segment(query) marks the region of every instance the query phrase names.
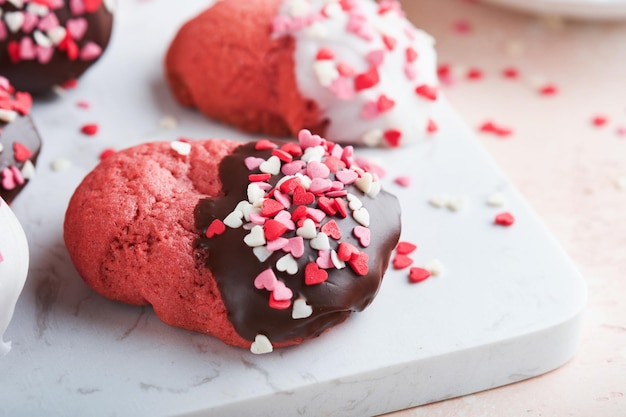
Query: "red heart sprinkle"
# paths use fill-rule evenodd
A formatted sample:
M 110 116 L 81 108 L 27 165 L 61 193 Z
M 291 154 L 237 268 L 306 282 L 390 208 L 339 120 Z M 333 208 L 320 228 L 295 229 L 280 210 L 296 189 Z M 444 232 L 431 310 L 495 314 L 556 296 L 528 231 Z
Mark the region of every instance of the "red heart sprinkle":
M 268 218 L 272 218 L 281 211 L 284 210 L 284 206 L 279 202 L 275 200 L 271 199 L 265 199 L 262 204 L 261 211 L 261 216 Z
M 507 227 L 513 225 L 515 221 L 515 219 L 511 213 L 507 212 L 504 212 L 497 215 L 496 215 L 495 219 L 495 223 L 496 225 L 507 226 Z
M 400 130 L 394 129 L 390 129 L 384 132 L 384 137 L 389 146 L 394 147 L 398 147 L 400 143 L 400 140 L 402 136 L 402 132 Z
M 505 68 L 502 72 L 502 75 L 506 78 L 510 79 L 514 79 L 518 78 L 519 74 L 518 70 L 514 68 L 510 67 L 509 68 Z
M 31 150 L 21 143 L 19 142 L 14 142 L 13 144 L 14 158 L 17 162 L 24 162 L 29 159 L 32 155 L 32 154 Z
M 540 88 L 539 91 L 540 94 L 546 96 L 550 95 L 554 95 L 558 93 L 558 89 L 555 85 L 549 84 L 547 84 Z
M 411 253 L 417 249 L 416 245 L 412 243 L 404 241 L 402 241 L 397 244 L 396 249 L 397 253 L 399 254 L 406 255 Z
M 100 160 L 103 160 L 116 153 L 116 150 L 112 148 L 106 148 L 101 152 L 99 156 Z
M 293 204 L 298 205 L 306 205 L 311 204 L 315 201 L 315 197 L 313 193 L 307 192 L 303 186 L 297 186 L 293 193 Z
M 11 104 L 12 109 L 16 111 L 22 115 L 25 115 L 29 113 L 32 105 L 32 97 L 29 93 L 25 92 L 15 92 L 15 100 Z
M 88 13 L 93 13 L 97 11 L 101 5 L 103 0 L 84 0 L 84 4 L 85 10 Z
M 277 239 L 283 235 L 288 229 L 286 225 L 276 220 L 270 219 L 265 222 L 263 226 L 264 232 L 265 237 L 267 241 L 272 241 Z
M 480 69 L 474 68 L 470 68 L 466 74 L 467 79 L 472 80 L 477 80 L 482 79 L 483 75 L 483 73 Z
M 346 218 L 348 213 L 347 208 L 347 206 L 344 200 L 340 198 L 335 198 L 334 201 L 335 208 L 337 209 L 337 213 L 340 217 L 345 218 Z
M 354 246 L 351 244 L 347 242 L 341 242 L 339 245 L 337 253 L 339 258 L 340 259 L 344 261 L 349 261 L 352 257 L 354 255 L 359 253 L 358 249 Z
M 16 41 L 10 41 L 7 45 L 7 52 L 12 63 L 15 64 L 19 63 L 21 61 L 20 48 L 19 43 Z
M 248 180 L 251 182 L 263 182 L 268 180 L 271 178 L 271 174 L 267 174 L 263 173 L 264 174 L 252 174 L 248 176 Z
M 360 276 L 365 276 L 368 272 L 369 268 L 368 267 L 368 263 L 369 257 L 366 252 L 362 252 L 355 254 L 353 254 L 348 263 L 355 273 Z
M 387 35 L 383 35 L 382 38 L 383 42 L 388 50 L 391 51 L 394 49 L 397 43 L 397 42 L 396 38 Z
M 78 80 L 74 78 L 61 83 L 61 86 L 62 88 L 67 90 L 76 88 L 78 85 Z
M 255 150 L 261 151 L 262 150 L 270 150 L 274 149 L 278 146 L 277 145 L 270 141 L 266 139 L 262 139 L 258 141 L 257 141 L 255 145 Z
M 437 88 L 433 86 L 429 86 L 425 84 L 418 86 L 415 90 L 416 93 L 420 96 L 432 101 L 435 101 L 437 98 Z
M 388 110 L 389 110 L 395 106 L 395 101 L 382 94 L 383 95 L 380 95 L 377 101 L 377 108 L 380 113 L 384 112 Z
M 300 179 L 296 177 L 293 177 L 281 183 L 280 187 L 280 191 L 287 194 L 292 192 L 296 189 L 295 188 L 301 185 Z
M 332 60 L 335 58 L 335 54 L 331 49 L 324 47 L 323 47 L 318 50 L 316 57 L 316 60 Z
M 286 152 L 295 157 L 300 156 L 303 154 L 302 148 L 296 143 L 294 142 L 289 142 L 285 144 L 280 148 L 285 152 Z
M 341 231 L 338 226 L 335 220 L 330 220 L 321 227 L 321 231 L 331 238 L 337 240 L 338 240 L 342 237 Z
M 398 254 L 394 257 L 393 262 L 393 268 L 399 270 L 404 269 L 408 267 L 413 263 L 413 259 L 406 255 L 401 254 Z
M 427 129 L 427 133 L 435 133 L 438 129 L 438 125 L 432 119 L 428 119 L 427 126 L 426 131 Z
M 328 278 L 328 273 L 324 270 L 319 268 L 318 264 L 310 262 L 306 265 L 305 270 L 305 285 L 316 285 L 325 282 Z
M 307 217 L 307 212 L 308 214 L 307 207 L 302 205 L 300 206 L 299 206 L 292 212 L 291 216 L 291 220 L 293 221 L 297 221 L 308 218 Z
M 415 61 L 418 57 L 418 53 L 412 47 L 408 47 L 405 51 L 406 61 L 409 63 L 411 63 Z
M 337 209 L 334 202 L 334 199 L 333 199 L 321 196 L 318 200 L 318 204 L 319 208 L 327 214 L 327 215 L 332 216 L 336 214 L 337 213 Z
M 90 123 L 92 124 L 86 124 L 81 127 L 81 132 L 86 135 L 91 136 L 95 135 L 98 133 L 99 129 L 99 125 L 94 123 Z
M 279 310 L 284 310 L 288 309 L 291 305 L 291 300 L 285 300 L 279 301 L 274 298 L 274 294 L 270 292 L 269 304 L 270 308 L 276 309 Z
M 491 133 L 497 136 L 502 137 L 506 137 L 512 134 L 512 129 L 500 126 L 491 121 L 486 121 L 488 122 L 483 123 L 479 128 L 481 132 L 487 133 Z
M 335 173 L 340 169 L 345 167 L 345 165 L 339 158 L 332 156 L 330 156 L 326 158 L 326 159 L 323 163 L 328 167 L 331 173 Z
M 426 269 L 417 267 L 413 267 L 410 269 L 409 276 L 409 280 L 413 283 L 418 283 L 423 281 L 427 279 L 431 276 L 431 272 Z
M 354 75 L 355 71 L 353 67 L 348 64 L 344 62 L 340 62 L 337 66 L 337 69 L 340 75 L 344 77 L 350 77 Z
M 371 67 L 367 72 L 359 74 L 355 77 L 354 84 L 355 91 L 358 92 L 375 86 L 380 82 L 378 71 L 376 67 Z
M 281 161 L 287 163 L 292 162 L 293 158 L 293 156 L 289 153 L 283 150 L 279 149 L 275 149 L 271 152 L 273 156 L 277 156 Z
M 225 224 L 220 220 L 219 219 L 215 219 L 210 225 L 207 229 L 206 234 L 205 234 L 207 238 L 213 238 L 214 236 L 223 234 L 225 232 L 226 228 Z
M 592 124 L 597 127 L 601 127 L 607 124 L 608 120 L 608 119 L 606 116 L 598 115 L 592 118 Z

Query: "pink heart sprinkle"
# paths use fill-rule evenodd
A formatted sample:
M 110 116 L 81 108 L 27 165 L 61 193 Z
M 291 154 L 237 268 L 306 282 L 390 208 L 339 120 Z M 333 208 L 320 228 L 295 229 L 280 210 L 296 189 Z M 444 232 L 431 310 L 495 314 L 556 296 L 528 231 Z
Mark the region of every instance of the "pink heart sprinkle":
M 70 3 L 70 8 L 73 15 L 81 15 L 85 13 L 85 8 L 84 1 L 82 0 L 71 0 Z
M 295 258 L 299 258 L 303 256 L 304 252 L 304 239 L 300 236 L 296 236 L 298 237 L 291 238 L 288 243 L 283 249 L 285 252 L 290 253 Z
M 280 237 L 276 239 L 268 242 L 267 242 L 266 246 L 268 251 L 273 252 L 284 249 L 287 244 L 288 244 L 288 239 L 286 238 Z
M 332 181 L 331 190 L 332 191 L 334 191 L 343 190 L 344 186 L 344 183 L 340 181 Z
M 337 144 L 336 143 L 333 147 L 331 152 L 329 153 L 334 157 L 340 159 L 343 154 L 343 148 L 341 145 Z
M 8 168 L 6 168 L 1 172 L 2 176 L 2 183 L 1 181 L 2 187 L 6 190 L 13 190 L 16 186 L 15 180 L 13 174 L 13 172 Z
M 288 230 L 295 230 L 296 228 L 295 224 L 291 219 L 291 213 L 288 211 L 284 210 L 280 212 L 273 218 L 277 221 L 281 223 L 286 226 Z
M 245 158 L 244 163 L 246 166 L 248 170 L 252 171 L 257 169 L 264 161 L 265 163 L 264 159 L 255 157 L 249 157 Z
M 290 163 L 284 164 L 281 169 L 281 171 L 284 175 L 288 176 L 292 176 L 300 172 L 305 166 L 306 164 L 307 163 L 301 160 L 297 160 Z
M 348 169 L 342 169 L 336 173 L 336 178 L 344 184 L 347 185 L 354 183 L 358 178 L 358 174 L 356 171 Z
M 80 59 L 84 61 L 94 60 L 99 57 L 102 53 L 102 48 L 93 42 L 89 42 L 84 46 L 80 52 Z
M 293 295 L 292 291 L 288 288 L 286 286 L 282 281 L 277 281 L 275 287 L 272 292 L 272 294 L 275 300 L 280 301 L 286 301 L 291 300 L 291 299 Z
M 370 229 L 362 226 L 356 226 L 353 230 L 353 232 L 354 236 L 358 238 L 360 243 L 363 247 L 368 247 L 371 241 L 371 234 Z
M 404 68 L 405 74 L 410 81 L 415 80 L 417 77 L 417 67 L 409 63 L 407 63 Z
M 331 180 L 326 178 L 314 178 L 311 183 L 309 187 L 309 191 L 315 194 L 320 194 L 324 193 L 332 188 L 332 184 L 333 184 Z
M 266 289 L 269 291 L 273 291 L 276 287 L 278 281 L 272 269 L 268 268 L 259 274 L 255 279 L 254 284 L 257 289 Z
M 274 191 L 274 199 L 275 199 L 280 203 L 287 209 L 291 207 L 291 201 L 290 197 L 286 194 L 283 193 L 278 189 Z
M 411 184 L 412 178 L 409 176 L 401 176 L 394 179 L 395 183 L 403 187 L 409 187 Z
M 317 161 L 312 161 L 308 163 L 306 170 L 308 176 L 313 179 L 318 178 L 326 178 L 330 175 L 330 170 L 327 165 Z
M 317 135 L 312 135 L 309 130 L 304 129 L 299 132 L 298 138 L 300 145 L 303 150 L 313 147 L 321 145 L 322 143 L 321 137 Z
M 24 60 L 31 60 L 36 58 L 36 52 L 34 43 L 30 37 L 25 37 L 21 39 L 19 49 L 20 58 Z
M 316 263 L 320 268 L 325 269 L 329 269 L 334 268 L 334 264 L 331 257 L 330 251 L 326 250 L 319 250 L 318 253 L 318 258 L 316 259 Z
M 253 212 L 252 211 L 249 215 L 249 218 L 251 222 L 257 225 L 262 225 L 265 223 L 266 219 L 266 218 L 259 213 Z
M 36 49 L 36 53 L 38 61 L 41 64 L 47 64 L 52 58 L 54 52 L 54 48 L 52 47 L 45 47 L 37 46 Z
M 46 32 L 55 28 L 59 26 L 59 21 L 55 14 L 53 13 L 49 13 L 39 21 L 38 25 L 38 29 L 42 31 L 42 32 Z
M 66 28 L 74 40 L 80 40 L 84 35 L 87 29 L 88 25 L 87 20 L 81 17 L 82 18 L 69 19 L 66 23 Z
M 361 117 L 364 119 L 368 120 L 373 119 L 379 116 L 380 112 L 379 113 L 378 105 L 376 101 L 370 101 L 366 102 L 361 111 Z
M 344 197 L 349 193 L 345 190 L 333 190 L 335 191 L 330 191 L 325 194 L 327 195 L 325 196 L 334 198 L 339 197 Z
M 7 31 L 6 26 L 4 22 L 0 20 L 0 41 L 2 41 L 6 40 L 7 36 Z
M 17 167 L 17 166 L 12 165 L 10 168 L 13 174 L 14 179 L 17 185 L 21 185 L 25 184 L 25 180 L 21 172 Z
M 373 66 L 379 66 L 383 63 L 385 55 L 385 51 L 381 49 L 380 50 L 376 50 L 369 52 L 366 56 L 366 60 Z
M 24 13 L 24 22 L 22 26 L 22 31 L 27 34 L 31 32 L 36 27 L 39 20 L 39 18 L 35 15 L 31 13 Z
M 355 93 L 353 85 L 353 81 L 349 78 L 345 77 L 339 77 L 333 80 L 329 87 L 329 91 L 333 93 L 338 99 L 346 101 L 353 100 Z

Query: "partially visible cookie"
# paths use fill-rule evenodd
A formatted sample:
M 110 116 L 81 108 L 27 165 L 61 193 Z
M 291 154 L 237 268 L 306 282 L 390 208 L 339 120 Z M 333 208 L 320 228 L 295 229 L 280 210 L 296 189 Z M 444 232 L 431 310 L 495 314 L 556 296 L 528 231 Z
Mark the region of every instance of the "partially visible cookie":
M 274 348 L 296 344 L 319 335 L 370 304 L 377 292 L 400 233 L 400 209 L 397 199 L 381 189 L 376 177 L 354 165 L 351 147 L 344 148 L 304 131 L 300 135 L 300 143 L 276 143 L 265 140 L 244 144 L 222 140 L 144 144 L 120 152 L 107 158 L 86 177 L 72 197 L 66 214 L 64 236 L 72 260 L 84 281 L 97 292 L 111 299 L 137 305 L 151 304 L 156 314 L 167 324 L 213 335 L 228 344 L 251 349 L 255 353 L 266 353 Z
M 377 3 L 371 0 L 332 1 L 320 0 L 223 0 L 183 25 L 169 47 L 165 62 L 166 76 L 174 96 L 183 105 L 195 108 L 210 117 L 247 131 L 282 136 L 296 136 L 300 129 L 306 128 L 335 142 L 369 146 L 394 147 L 417 142 L 438 129 L 433 115 L 434 105 L 439 98 L 434 40 L 424 32 L 414 27 L 405 17 L 399 2 L 386 0 Z

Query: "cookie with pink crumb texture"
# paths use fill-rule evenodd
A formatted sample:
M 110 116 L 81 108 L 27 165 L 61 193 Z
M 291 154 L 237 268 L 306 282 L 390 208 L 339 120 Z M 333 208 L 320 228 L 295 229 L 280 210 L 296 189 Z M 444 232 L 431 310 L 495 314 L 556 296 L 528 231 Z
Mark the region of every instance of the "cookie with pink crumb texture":
M 157 316 L 170 325 L 212 335 L 231 345 L 249 349 L 254 353 L 269 353 L 273 348 L 298 344 L 323 333 L 369 305 L 377 293 L 400 232 L 400 208 L 396 198 L 382 189 L 376 176 L 358 167 L 352 159 L 352 149 L 331 143 L 304 130 L 299 143 L 262 140 L 245 144 L 226 140 L 208 140 L 193 142 L 153 142 L 126 149 L 104 159 L 80 184 L 69 203 L 64 223 L 64 238 L 71 258 L 79 274 L 92 289 L 110 299 L 134 305 L 152 305 Z

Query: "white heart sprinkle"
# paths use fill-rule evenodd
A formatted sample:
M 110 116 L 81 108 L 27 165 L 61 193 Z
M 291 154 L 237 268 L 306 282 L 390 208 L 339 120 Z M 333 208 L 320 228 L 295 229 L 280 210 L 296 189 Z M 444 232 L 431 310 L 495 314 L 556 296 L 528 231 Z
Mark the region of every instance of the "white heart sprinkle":
M 353 212 L 353 218 L 364 227 L 369 227 L 370 223 L 370 216 L 368 210 L 363 207 Z
M 66 29 L 62 26 L 57 26 L 47 31 L 48 38 L 56 45 L 60 44 L 66 37 Z
M 343 10 L 341 6 L 338 2 L 328 2 L 324 9 L 324 14 L 329 18 L 333 18 L 337 17 L 343 13 Z
M 280 173 L 281 163 L 280 159 L 276 156 L 272 156 L 258 167 L 262 173 L 273 175 L 277 175 Z
M 446 206 L 451 198 L 450 196 L 443 194 L 444 195 L 439 195 L 431 197 L 429 201 L 429 203 L 433 206 L 437 208 L 442 208 Z
M 17 116 L 17 112 L 10 110 L 4 109 L 0 109 L 0 121 L 7 123 L 11 123 L 15 120 Z
M 323 157 L 325 153 L 325 149 L 321 146 L 316 146 L 308 148 L 307 148 L 301 158 L 301 160 L 306 162 L 310 162 L 314 161 L 321 162 Z
M 271 256 L 273 252 L 268 250 L 266 246 L 258 246 L 253 248 L 253 252 L 254 254 L 261 263 L 265 262 Z
M 382 184 L 378 181 L 374 181 L 371 185 L 370 189 L 365 194 L 369 196 L 369 197 L 374 198 L 379 194 L 382 189 Z
M 178 125 L 178 121 L 175 117 L 171 116 L 163 116 L 159 121 L 159 127 L 165 129 L 173 129 L 177 127 Z
M 315 224 L 313 220 L 306 218 L 308 219 L 305 219 L 301 227 L 296 230 L 296 234 L 301 237 L 305 239 L 314 239 L 317 235 Z
M 244 237 L 244 242 L 250 247 L 255 247 L 262 246 L 266 244 L 266 240 L 264 235 L 264 231 L 262 227 L 256 224 L 251 230 L 249 234 Z
M 496 207 L 503 207 L 506 201 L 504 194 L 497 192 L 488 197 L 487 201 L 486 201 L 489 206 Z
M 32 3 L 33 2 L 29 3 L 28 4 L 26 10 L 29 13 L 36 15 L 40 17 L 45 17 L 48 13 L 49 15 L 50 11 L 48 7 L 42 4 Z
M 456 196 L 451 198 L 450 198 L 446 205 L 448 209 L 452 210 L 453 211 L 459 211 L 463 209 L 467 206 L 469 199 L 465 196 Z
M 51 162 L 51 169 L 56 172 L 60 172 L 68 169 L 72 166 L 72 162 L 70 160 L 63 158 L 59 158 L 54 160 Z
M 247 192 L 248 202 L 253 205 L 261 205 L 262 201 L 265 196 L 265 191 L 260 188 L 257 184 L 252 183 L 247 186 Z
M 346 265 L 344 261 L 339 258 L 337 252 L 333 249 L 330 254 L 332 262 L 336 269 L 342 269 L 346 267 Z
M 243 200 L 239 202 L 235 208 L 235 210 L 240 210 L 243 214 L 243 216 L 246 221 L 250 221 L 250 215 L 253 213 L 260 213 L 261 211 L 259 208 L 255 207 L 247 201 Z
M 321 232 L 319 233 L 318 233 L 316 237 L 310 241 L 310 245 L 313 249 L 320 250 L 330 250 L 330 244 L 328 236 L 325 233 Z
M 35 173 L 35 168 L 31 160 L 26 160 L 21 170 L 21 173 L 23 178 L 28 180 L 34 177 Z
M 33 33 L 33 37 L 36 43 L 40 46 L 45 48 L 48 47 L 52 47 L 53 45 L 52 41 L 44 34 L 40 31 L 36 29 Z
M 364 206 L 363 205 L 362 201 L 356 196 L 354 194 L 348 193 L 346 197 L 349 203 L 348 205 L 351 210 L 357 210 Z
M 241 227 L 243 224 L 243 213 L 239 210 L 235 210 L 228 215 L 226 217 L 223 221 L 224 224 L 229 227 L 235 229 Z
M 328 30 L 326 26 L 325 26 L 319 22 L 313 22 L 306 30 L 306 32 L 308 36 L 314 39 L 324 39 L 328 37 L 329 30 Z
M 255 340 L 252 344 L 250 348 L 251 353 L 256 354 L 265 354 L 273 352 L 273 347 L 269 339 L 265 335 L 259 334 L 255 336 Z
M 276 264 L 277 269 L 282 272 L 286 272 L 290 275 L 295 275 L 298 271 L 298 266 L 296 261 L 291 254 L 287 254 L 279 259 Z
M 117 7 L 117 5 L 116 0 L 104 0 L 104 4 L 107 9 L 109 12 L 110 13 L 114 13 Z
M 430 261 L 425 265 L 425 269 L 429 271 L 433 276 L 437 276 L 442 275 L 445 271 L 445 267 L 441 261 L 437 259 L 434 259 Z
M 329 87 L 340 75 L 336 67 L 334 62 L 331 60 L 316 60 L 313 65 L 313 70 L 320 85 L 324 87 Z
M 382 141 L 384 136 L 384 132 L 380 129 L 373 129 L 364 134 L 362 138 L 363 143 L 367 146 L 372 147 L 376 147 L 380 145 Z
M 4 14 L 6 24 L 9 29 L 11 33 L 15 33 L 20 30 L 23 25 L 25 18 L 23 12 L 19 11 L 13 12 L 8 12 Z
M 361 177 L 355 181 L 355 184 L 358 189 L 365 193 L 367 193 L 370 189 L 372 185 L 373 181 L 373 176 L 370 174 L 372 173 L 364 172 Z
M 301 298 L 298 298 L 293 302 L 292 317 L 294 320 L 307 318 L 311 316 L 313 311 L 311 306 L 307 304 L 305 299 Z
M 185 142 L 179 141 L 172 141 L 170 145 L 172 149 L 180 155 L 182 156 L 186 156 L 190 154 L 191 150 L 191 144 Z
M 24 0 L 6 0 L 10 3 L 13 4 L 16 8 L 21 9 L 24 7 Z

